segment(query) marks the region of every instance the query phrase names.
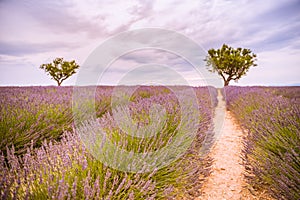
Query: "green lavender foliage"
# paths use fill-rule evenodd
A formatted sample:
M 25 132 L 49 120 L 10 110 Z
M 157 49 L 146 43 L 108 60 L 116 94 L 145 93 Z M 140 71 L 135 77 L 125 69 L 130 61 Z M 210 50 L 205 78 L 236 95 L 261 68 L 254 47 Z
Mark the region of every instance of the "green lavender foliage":
M 225 87 L 228 109 L 232 111 L 248 134 L 245 140 L 245 160 L 250 173 L 255 176 L 248 179 L 255 188 L 266 187 L 276 199 L 291 199 L 296 200 L 300 198 L 300 108 L 299 97 L 300 91 L 300 87 L 275 88 L 261 87 Z
M 126 172 L 106 166 L 98 160 L 94 158 L 82 142 L 79 136 L 73 128 L 73 115 L 71 106 L 72 96 L 72 87 L 14 87 L 10 88 L 1 88 L 1 136 L 5 141 L 1 143 L 0 158 L 0 199 L 148 199 L 193 198 L 199 195 L 199 189 L 204 178 L 207 174 L 208 161 L 199 154 L 199 150 L 211 124 L 213 109 L 216 104 L 215 92 L 212 101 L 208 88 L 193 88 L 196 93 L 199 105 L 200 117 L 197 135 L 191 145 L 181 157 L 174 162 L 162 168 L 157 168 L 147 173 L 134 173 Z M 149 124 L 149 109 L 153 103 L 158 103 L 166 108 L 168 114 L 166 123 L 161 132 L 149 140 L 130 137 L 126 136 L 116 124 L 112 115 L 111 99 L 112 87 L 97 87 L 95 99 L 96 116 L 107 132 L 107 137 L 120 147 L 133 152 L 144 151 L 154 151 L 167 145 L 167 141 L 175 137 L 180 118 L 179 105 L 172 91 L 159 85 L 158 87 L 142 87 L 130 97 L 131 118 L 142 124 Z

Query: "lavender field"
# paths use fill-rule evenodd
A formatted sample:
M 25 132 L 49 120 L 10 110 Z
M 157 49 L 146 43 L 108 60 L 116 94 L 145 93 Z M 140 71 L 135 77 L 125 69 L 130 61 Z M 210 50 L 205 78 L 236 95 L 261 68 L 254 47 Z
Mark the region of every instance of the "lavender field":
M 275 199 L 293 199 L 295 200 L 300 198 L 300 106 L 300 87 L 226 87 L 225 89 L 227 104 L 227 108 L 233 113 L 240 124 L 247 132 L 247 136 L 244 140 L 245 144 L 244 151 L 244 158 L 247 171 L 248 181 L 257 189 L 267 189 Z
M 0 191 L 1 199 L 162 199 L 175 197 L 180 199 L 184 197 L 191 198 L 198 196 L 202 181 L 208 172 L 209 161 L 198 153 L 207 134 L 212 134 L 210 130 L 212 123 L 213 110 L 217 103 L 216 96 L 216 89 L 204 87 L 192 88 L 196 95 L 199 107 L 195 107 L 200 113 L 196 136 L 187 150 L 179 159 L 162 168 L 156 168 L 149 172 L 143 173 L 124 172 L 105 165 L 93 157 L 81 140 L 74 127 L 74 116 L 72 112 L 72 87 L 1 87 L 0 91 L 1 101 L 0 108 L 1 112 L 0 129 L 0 158 L 1 162 Z M 153 137 L 144 139 L 129 137 L 119 129 L 112 116 L 111 95 L 114 87 L 97 87 L 95 95 L 95 102 L 96 116 L 106 130 L 110 139 L 116 144 L 130 152 L 154 151 L 168 145 L 168 141 L 176 137 L 180 119 L 180 107 L 171 87 L 155 86 L 144 86 L 138 88 L 130 98 L 130 115 L 141 124 L 149 124 L 149 110 L 152 104 L 156 103 L 164 107 L 167 113 L 166 122 L 162 127 L 161 131 Z M 179 90 L 185 90 L 185 86 L 173 88 Z
M 73 96 L 73 87 L 0 87 L 0 94 L 0 163 L 0 199 L 172 199 L 193 199 L 199 196 L 203 182 L 208 175 L 211 163 L 210 158 L 200 153 L 205 140 L 214 135 L 212 131 L 214 114 L 217 103 L 217 89 L 210 87 L 196 87 L 192 88 L 196 95 L 198 104 L 194 108 L 200 113 L 197 125 L 197 134 L 184 154 L 168 165 L 145 172 L 126 172 L 104 164 L 93 156 L 82 140 L 75 127 Z M 237 87 L 229 86 L 222 90 L 226 100 L 227 108 L 235 117 L 247 135 L 244 139 L 244 151 L 242 156 L 247 170 L 246 176 L 249 183 L 256 189 L 266 188 L 275 199 L 299 199 L 300 171 L 300 87 Z M 108 137 L 116 145 L 131 153 L 155 151 L 164 147 L 177 137 L 182 117 L 177 97 L 173 91 L 184 91 L 188 87 L 178 86 L 167 87 L 161 86 L 140 86 L 129 99 L 130 116 L 142 126 L 152 123 L 150 107 L 154 104 L 159 104 L 166 110 L 165 123 L 156 125 L 161 126 L 160 131 L 150 138 L 138 138 L 125 134 L 118 125 L 113 116 L 115 108 L 111 103 L 114 87 L 100 86 L 95 89 L 95 108 L 96 118 L 106 131 Z M 156 114 L 161 113 L 158 109 Z

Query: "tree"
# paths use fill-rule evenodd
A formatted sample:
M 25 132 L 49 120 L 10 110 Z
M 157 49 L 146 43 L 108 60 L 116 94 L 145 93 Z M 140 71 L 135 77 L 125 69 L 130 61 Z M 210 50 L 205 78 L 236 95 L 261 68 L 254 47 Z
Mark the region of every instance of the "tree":
M 224 86 L 227 86 L 231 80 L 233 80 L 237 82 L 242 76 L 244 76 L 251 66 L 257 66 L 257 64 L 255 64 L 256 58 L 256 54 L 252 53 L 253 52 L 249 49 L 245 49 L 239 48 L 235 49 L 226 45 L 225 43 L 221 48 L 216 50 L 212 49 L 208 50 L 208 55 L 205 60 L 207 62 L 207 66 L 210 67 L 211 66 L 208 71 L 215 72 L 216 72 L 223 78 L 224 82 Z
M 64 61 L 63 58 L 55 58 L 52 63 L 44 64 L 41 65 L 40 68 L 45 70 L 45 72 L 49 75 L 57 82 L 58 86 L 60 86 L 62 82 L 68 78 L 72 75 L 76 73 L 76 69 L 80 68 L 79 67 L 79 65 L 74 61 L 76 60 L 68 61 Z

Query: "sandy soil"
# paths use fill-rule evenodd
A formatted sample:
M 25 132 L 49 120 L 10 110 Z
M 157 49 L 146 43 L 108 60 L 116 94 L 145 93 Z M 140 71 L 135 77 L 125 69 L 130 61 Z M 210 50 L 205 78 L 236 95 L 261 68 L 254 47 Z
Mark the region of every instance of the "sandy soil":
M 242 143 L 244 134 L 235 121 L 231 113 L 225 109 L 225 103 L 220 92 L 219 93 L 218 98 L 219 102 L 217 107 L 214 121 L 216 134 L 215 138 L 215 142 L 209 154 L 208 155 L 214 160 L 212 165 L 211 174 L 207 178 L 201 190 L 201 196 L 195 199 L 214 200 L 236 200 L 243 199 L 241 200 L 254 199 L 270 199 L 264 197 L 264 195 L 255 196 L 250 192 L 249 187 L 245 181 L 243 175 L 245 170 L 242 161 L 241 154 L 242 156 L 243 143 Z

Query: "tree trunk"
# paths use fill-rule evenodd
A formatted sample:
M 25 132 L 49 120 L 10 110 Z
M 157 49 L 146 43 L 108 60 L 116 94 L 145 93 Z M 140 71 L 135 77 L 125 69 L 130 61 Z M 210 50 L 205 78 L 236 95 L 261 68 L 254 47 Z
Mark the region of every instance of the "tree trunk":
M 63 82 L 57 81 L 58 86 L 61 86 L 61 83 Z
M 224 86 L 228 86 L 229 85 L 229 81 L 231 80 L 225 80 L 224 82 Z

